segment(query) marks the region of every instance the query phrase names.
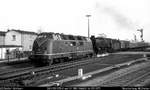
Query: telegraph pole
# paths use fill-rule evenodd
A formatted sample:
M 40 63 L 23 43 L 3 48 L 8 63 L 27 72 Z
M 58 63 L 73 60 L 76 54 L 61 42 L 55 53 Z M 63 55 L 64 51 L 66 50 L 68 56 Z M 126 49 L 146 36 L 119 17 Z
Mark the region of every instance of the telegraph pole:
M 86 15 L 86 16 L 88 19 L 88 38 L 90 38 L 90 22 L 89 17 L 91 17 L 91 15 Z
M 137 39 L 135 33 L 134 35 L 133 33 L 134 37 L 134 40 L 136 43 Z
M 136 31 L 140 31 L 141 33 L 140 38 L 141 36 L 141 41 L 144 42 L 143 37 L 143 29 L 139 29 Z

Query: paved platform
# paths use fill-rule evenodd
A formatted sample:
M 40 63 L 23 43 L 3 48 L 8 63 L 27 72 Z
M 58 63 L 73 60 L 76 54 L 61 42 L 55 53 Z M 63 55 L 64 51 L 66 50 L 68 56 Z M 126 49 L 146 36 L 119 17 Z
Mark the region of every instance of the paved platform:
M 150 54 L 150 52 L 146 52 L 138 51 L 124 51 L 126 52 L 121 52 L 111 53 L 114 54 Z
M 17 61 L 23 61 L 28 59 L 28 57 L 23 57 L 25 58 L 21 58 L 9 59 L 10 60 L 6 59 L 0 60 L 0 63 L 9 63 Z

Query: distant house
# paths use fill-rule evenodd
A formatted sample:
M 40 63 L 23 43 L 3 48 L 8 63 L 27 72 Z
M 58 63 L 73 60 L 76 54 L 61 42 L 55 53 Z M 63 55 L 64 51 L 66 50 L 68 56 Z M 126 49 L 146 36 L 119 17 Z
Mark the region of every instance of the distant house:
M 5 45 L 5 36 L 6 32 L 0 31 L 0 45 Z
M 17 30 L 11 29 L 13 30 L 8 30 L 6 34 L 5 41 L 5 45 L 15 45 L 22 46 L 22 50 L 25 51 L 32 51 L 32 49 L 33 43 L 36 37 L 37 37 L 37 33 L 28 31 Z

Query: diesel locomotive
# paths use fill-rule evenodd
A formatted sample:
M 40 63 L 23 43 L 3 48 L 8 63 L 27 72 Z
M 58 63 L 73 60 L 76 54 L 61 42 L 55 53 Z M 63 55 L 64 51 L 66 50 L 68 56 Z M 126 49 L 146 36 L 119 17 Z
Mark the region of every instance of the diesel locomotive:
M 34 64 L 45 65 L 50 65 L 54 63 L 58 63 L 65 62 L 69 60 L 71 60 L 86 57 L 91 57 L 101 53 L 118 51 L 123 50 L 128 50 L 132 48 L 140 48 L 147 47 L 148 45 L 148 44 L 144 42 L 132 43 L 128 41 L 114 39 L 108 38 L 99 37 L 91 36 L 91 38 L 89 38 L 82 36 L 68 35 L 56 33 L 49 32 L 51 33 L 42 32 L 44 33 L 39 34 L 37 38 L 35 40 L 33 46 L 33 53 L 29 58 Z
M 38 35 L 38 36 L 34 42 L 33 47 L 33 55 L 30 56 L 31 61 L 35 63 L 45 65 L 49 65 L 55 63 L 65 62 L 67 60 L 75 59 L 83 57 L 92 57 L 93 55 L 93 46 L 90 39 L 86 37 L 80 36 L 67 35 L 56 33 L 42 33 Z

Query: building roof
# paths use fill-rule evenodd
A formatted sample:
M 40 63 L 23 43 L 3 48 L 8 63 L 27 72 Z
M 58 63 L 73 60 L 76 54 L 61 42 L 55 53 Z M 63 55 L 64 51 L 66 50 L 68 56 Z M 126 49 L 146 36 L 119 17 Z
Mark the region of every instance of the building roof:
M 8 30 L 8 33 L 10 31 L 14 31 L 24 34 L 32 34 L 37 35 L 37 33 L 28 31 L 19 30 L 11 29 L 12 30 Z
M 5 36 L 6 32 L 2 31 L 0 31 L 0 36 Z

